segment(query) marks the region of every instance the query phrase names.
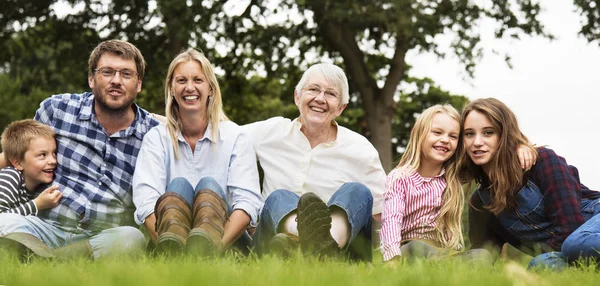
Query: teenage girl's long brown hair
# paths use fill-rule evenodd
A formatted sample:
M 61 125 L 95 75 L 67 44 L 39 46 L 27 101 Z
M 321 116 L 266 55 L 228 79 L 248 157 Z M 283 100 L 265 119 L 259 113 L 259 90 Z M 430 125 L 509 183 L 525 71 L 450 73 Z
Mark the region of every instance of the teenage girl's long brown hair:
M 519 146 L 525 146 L 537 154 L 537 151 L 524 134 L 520 130 L 516 116 L 504 103 L 494 98 L 476 99 L 463 108 L 461 119 L 461 130 L 464 130 L 464 124 L 467 117 L 470 113 L 475 111 L 487 117 L 499 138 L 498 149 L 494 158 L 490 161 L 491 166 L 489 173 L 486 174 L 481 167 L 474 164 L 467 152 L 466 148 L 459 148 L 460 152 L 459 157 L 459 166 L 461 166 L 461 175 L 469 179 L 474 179 L 480 182 L 488 180 L 490 184 L 491 196 L 491 204 L 486 207 L 489 211 L 496 215 L 506 208 L 513 208 L 515 205 L 515 196 L 522 186 L 523 182 L 523 172 L 519 162 L 518 156 L 516 151 Z

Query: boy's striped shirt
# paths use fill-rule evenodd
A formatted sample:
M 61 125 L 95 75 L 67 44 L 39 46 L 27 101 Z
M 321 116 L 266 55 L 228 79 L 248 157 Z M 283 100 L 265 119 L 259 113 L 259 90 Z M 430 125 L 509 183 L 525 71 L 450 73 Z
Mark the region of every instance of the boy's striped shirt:
M 38 209 L 33 199 L 33 194 L 28 191 L 25 186 L 23 177 L 21 173 L 13 167 L 7 167 L 0 170 L 0 213 L 15 213 L 23 215 L 38 215 Z

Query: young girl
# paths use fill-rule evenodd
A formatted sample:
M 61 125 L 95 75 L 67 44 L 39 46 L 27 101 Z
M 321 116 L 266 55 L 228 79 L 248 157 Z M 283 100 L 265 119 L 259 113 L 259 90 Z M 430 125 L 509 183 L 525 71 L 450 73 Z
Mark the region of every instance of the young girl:
M 543 147 L 537 147 L 538 159 L 535 166 L 529 172 L 523 172 L 519 167 L 518 158 L 511 150 L 517 145 L 526 146 L 533 151 L 537 150 L 528 141 L 526 136 L 520 131 L 515 115 L 506 105 L 494 98 L 474 100 L 463 109 L 461 125 L 463 132 L 464 147 L 459 154 L 461 168 L 466 169 L 464 175 L 476 180 L 481 186 L 471 195 L 469 214 L 469 236 L 473 247 L 480 247 L 487 243 L 491 243 L 501 246 L 507 242 L 531 255 L 546 252 L 531 260 L 530 267 L 543 266 L 554 268 L 561 268 L 580 258 L 600 258 L 600 210 L 600 192 L 590 190 L 580 182 L 577 169 L 567 164 L 565 160 L 550 149 Z
M 460 182 L 457 172 L 455 152 L 459 143 L 460 127 L 460 115 L 452 105 L 435 105 L 425 110 L 418 118 L 411 132 L 409 143 L 397 167 L 387 175 L 385 198 L 380 235 L 384 262 L 403 255 L 417 255 L 430 256 L 442 249 L 458 250 L 464 242 L 460 224 L 464 199 Z M 421 253 L 414 251 L 419 249 Z

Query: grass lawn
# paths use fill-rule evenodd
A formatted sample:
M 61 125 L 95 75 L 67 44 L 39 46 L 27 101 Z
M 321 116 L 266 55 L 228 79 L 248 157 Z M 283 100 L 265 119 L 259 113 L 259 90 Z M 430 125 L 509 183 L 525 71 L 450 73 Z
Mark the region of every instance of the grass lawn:
M 251 257 L 238 258 L 231 256 L 208 259 L 190 257 L 166 258 L 162 257 L 120 258 L 109 258 L 97 261 L 75 260 L 66 262 L 41 260 L 34 260 L 27 263 L 21 263 L 15 258 L 4 255 L 0 261 L 0 285 L 262 285 L 453 285 L 598 285 L 600 281 L 600 274 L 595 267 L 584 267 L 568 269 L 562 272 L 540 271 L 526 271 L 524 262 L 509 262 L 499 261 L 493 266 L 487 266 L 468 264 L 456 261 L 435 262 L 422 260 L 400 263 L 394 267 L 381 263 L 381 256 L 377 254 L 372 264 L 353 264 L 341 262 L 324 262 L 300 256 L 287 260 L 269 256 L 261 258 Z

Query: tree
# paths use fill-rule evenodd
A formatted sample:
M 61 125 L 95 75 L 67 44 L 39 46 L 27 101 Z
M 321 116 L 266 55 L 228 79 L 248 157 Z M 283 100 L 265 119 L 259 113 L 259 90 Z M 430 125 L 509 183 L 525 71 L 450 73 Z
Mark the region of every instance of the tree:
M 516 6 L 510 1 L 494 1 L 489 5 L 485 6 L 466 0 L 411 1 L 407 0 L 378 1 L 354 0 L 299 0 L 297 1 L 282 1 L 286 9 L 301 11 L 304 18 L 299 25 L 303 28 L 301 33 L 284 35 L 293 39 L 301 47 L 311 47 L 323 54 L 342 62 L 351 80 L 357 100 L 361 104 L 369 138 L 379 152 L 382 163 L 386 170 L 390 169 L 393 156 L 392 143 L 392 124 L 398 105 L 394 98 L 397 94 L 400 83 L 406 80 L 408 67 L 405 60 L 407 53 L 412 50 L 433 52 L 441 56 L 445 56 L 444 47 L 439 46 L 435 40 L 437 36 L 448 33 L 456 35 L 449 49 L 460 59 L 468 73 L 472 73 L 476 62 L 481 56 L 477 23 L 482 18 L 492 18 L 498 22 L 497 37 L 518 37 L 523 34 L 549 36 L 537 18 L 540 5 L 528 0 L 516 1 Z M 261 12 L 268 9 L 265 1 L 252 1 L 250 5 L 256 6 Z
M 6 88 L 20 93 L 7 98 L 23 99 L 35 89 L 38 95 L 64 92 L 66 88 L 87 89 L 82 73 L 90 50 L 102 39 L 113 38 L 128 39 L 141 49 L 149 64 L 142 91 L 136 101 L 151 111 L 161 113 L 164 108 L 163 82 L 168 64 L 176 53 L 189 45 L 201 49 L 219 70 L 226 110 L 234 120 L 241 124 L 275 115 L 296 116 L 292 94 L 302 72 L 311 64 L 322 61 L 333 62 L 345 67 L 351 86 L 351 102 L 339 120 L 341 124 L 360 132 L 370 139 L 379 152 L 384 168 L 389 170 L 396 155 L 396 147 L 405 145 L 416 113 L 434 103 L 451 102 L 459 109 L 466 99 L 441 90 L 431 80 L 410 78 L 405 56 L 410 52 L 432 52 L 441 57 L 456 56 L 470 76 L 482 52 L 479 42 L 478 22 L 484 19 L 494 19 L 497 28 L 494 35 L 499 38 L 518 38 L 524 35 L 551 37 L 537 18 L 542 6 L 534 0 L 496 1 L 450 0 L 282 0 L 274 6 L 273 1 L 253 0 L 240 4 L 235 1 L 193 0 L 67 0 L 72 5 L 83 5 L 83 9 L 65 18 L 57 18 L 52 8 L 58 0 L 0 0 L 3 10 L 0 15 L 0 58 L 3 64 L 0 69 L 0 75 L 9 75 L 19 87 L 10 86 Z M 580 33 L 590 41 L 598 41 L 600 32 L 598 0 L 574 0 L 584 20 Z M 438 37 L 452 35 L 452 42 L 448 45 L 439 44 Z M 401 83 L 410 83 L 414 89 L 401 89 Z
M 579 33 L 583 36 L 590 42 L 596 41 L 600 46 L 600 0 L 574 0 L 575 5 L 577 8 L 577 10 L 584 18 L 582 27 Z

